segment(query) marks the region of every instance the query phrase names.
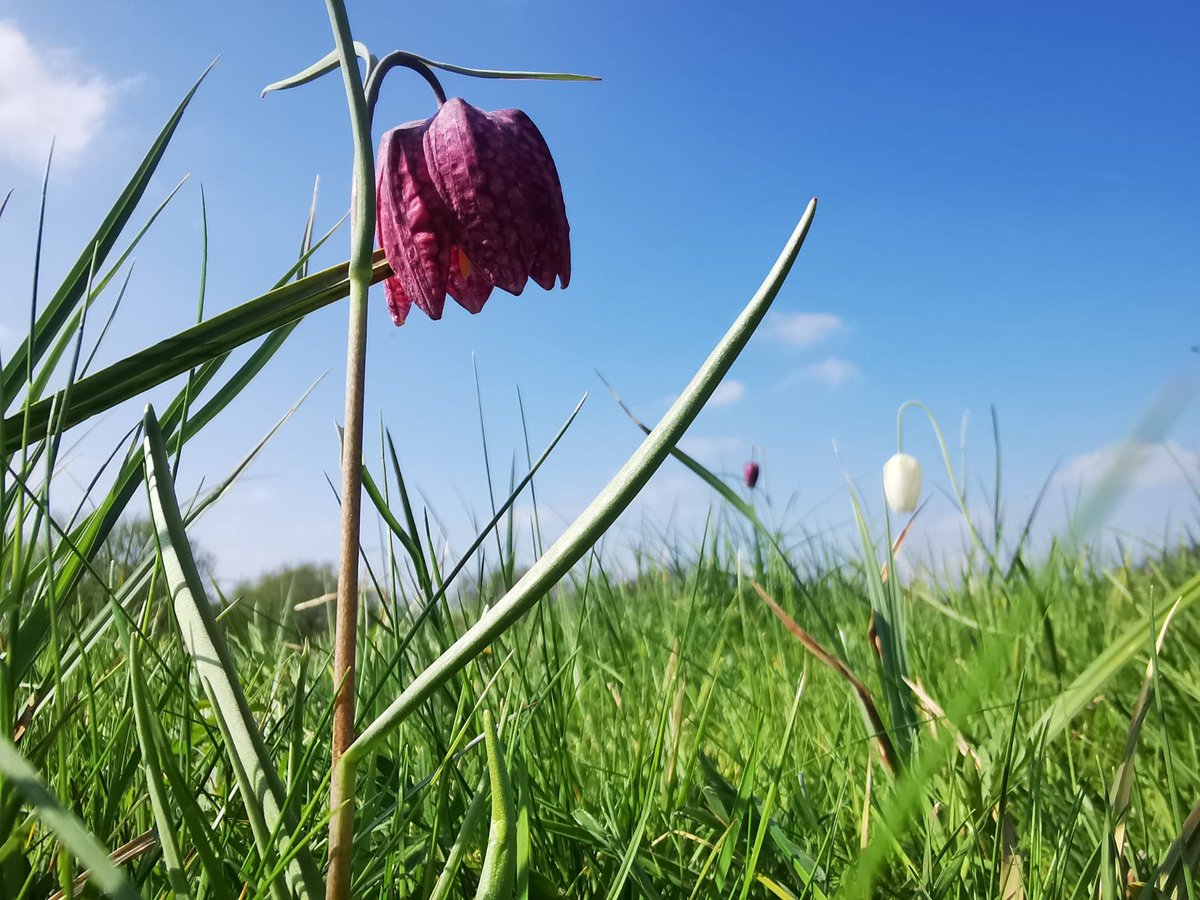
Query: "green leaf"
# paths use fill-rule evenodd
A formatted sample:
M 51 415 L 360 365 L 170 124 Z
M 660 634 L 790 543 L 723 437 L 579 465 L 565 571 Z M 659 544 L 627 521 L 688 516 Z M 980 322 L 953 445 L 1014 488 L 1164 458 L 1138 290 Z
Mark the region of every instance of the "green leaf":
M 74 814 L 63 806 L 47 787 L 33 767 L 17 750 L 7 736 L 0 734 L 0 770 L 7 782 L 31 804 L 40 819 L 79 860 L 89 871 L 90 879 L 107 894 L 120 900 L 139 900 L 139 896 L 118 867 L 111 861 L 105 848 Z
M 570 81 L 597 82 L 602 79 L 597 76 L 567 73 L 498 70 L 471 68 L 433 60 L 413 54 L 414 58 L 430 67 L 466 76 L 491 79 Z
M 485 743 L 492 803 L 489 837 L 475 900 L 511 900 L 516 882 L 516 819 L 512 788 L 507 772 L 491 712 L 486 709 L 483 714 Z
M 261 96 L 265 97 L 269 93 L 293 88 L 310 82 L 338 68 L 340 61 L 340 55 L 338 50 L 334 49 L 319 60 L 300 72 L 262 88 Z M 363 60 L 369 74 L 376 64 L 376 58 L 361 41 L 354 41 L 354 48 L 358 57 Z
M 797 257 L 815 215 L 816 203 L 812 200 L 766 279 L 662 420 L 597 497 L 548 550 L 502 598 L 418 676 L 382 714 L 368 725 L 346 752 L 342 763 L 350 768 L 396 726 L 539 601 L 597 541 L 640 492 L 699 413 L 763 319 Z
M 1098 695 L 1107 681 L 1129 663 L 1145 645 L 1146 630 L 1144 623 L 1139 622 L 1131 626 L 1105 649 L 1054 701 L 1030 731 L 1030 736 L 1035 737 L 1045 731 L 1045 741 L 1049 742 L 1065 730 L 1070 721 Z M 1177 598 L 1169 604 L 1165 601 L 1156 604 L 1153 614 L 1153 621 L 1162 621 L 1170 610 L 1172 616 L 1190 606 L 1200 595 L 1200 574 L 1184 584 L 1177 593 Z
M 216 717 L 259 851 L 265 859 L 275 854 L 284 858 L 292 851 L 286 836 L 295 830 L 294 818 L 285 807 L 285 790 L 268 756 L 265 742 L 251 713 L 237 677 L 236 667 L 207 597 L 190 546 L 174 492 L 166 445 L 152 408 L 148 407 L 144 419 L 144 453 L 152 516 L 157 532 L 163 566 L 182 641 L 196 670 Z M 298 892 L 315 898 L 320 892 L 320 875 L 307 849 L 303 847 L 286 869 L 285 880 L 274 879 L 274 894 L 284 900 Z
M 61 391 L 4 420 L 2 454 L 11 454 L 21 447 L 23 422 L 27 414 L 29 443 L 47 436 L 52 411 L 56 412 L 56 422 L 65 430 L 197 366 L 221 358 L 238 347 L 274 330 L 294 323 L 308 314 L 350 294 L 346 263 L 281 286 L 181 332 L 78 381 L 72 388 L 69 408 L 59 411 L 64 397 Z M 391 273 L 380 251 L 375 257 L 372 284 L 382 280 Z

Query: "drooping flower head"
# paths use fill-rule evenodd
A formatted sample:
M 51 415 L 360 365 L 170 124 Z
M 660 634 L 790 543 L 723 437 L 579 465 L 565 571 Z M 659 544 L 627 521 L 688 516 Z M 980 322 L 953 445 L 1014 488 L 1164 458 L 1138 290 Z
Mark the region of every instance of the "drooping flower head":
M 913 512 L 917 505 L 921 488 L 921 471 L 919 461 L 914 457 L 905 453 L 897 453 L 888 459 L 883 468 L 883 488 L 886 501 L 894 512 L 904 514 Z
M 378 237 L 394 274 L 384 282 L 389 310 L 397 325 L 403 324 L 413 303 L 433 319 L 440 319 L 447 293 L 471 313 L 479 313 L 495 286 L 519 296 L 530 277 L 545 290 L 552 289 L 556 280 L 565 288 L 570 280 L 569 228 L 558 173 L 544 139 L 532 121 L 520 110 L 483 111 L 453 97 L 430 119 L 407 123 L 384 134 L 377 161 Z
M 760 472 L 760 465 L 755 461 L 752 460 L 745 463 L 743 472 L 744 478 L 744 482 L 747 488 L 752 489 L 756 487 Z

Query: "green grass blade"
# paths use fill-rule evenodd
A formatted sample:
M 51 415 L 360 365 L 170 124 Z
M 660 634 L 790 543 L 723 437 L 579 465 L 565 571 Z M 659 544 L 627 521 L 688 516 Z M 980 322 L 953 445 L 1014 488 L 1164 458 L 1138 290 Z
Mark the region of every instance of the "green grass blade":
M 37 319 L 27 346 L 18 348 L 11 359 L 7 361 L 0 376 L 1 397 L 12 398 L 27 368 L 38 361 L 69 317 L 86 290 L 86 280 L 94 257 L 101 264 L 115 244 L 150 182 L 187 107 L 204 79 L 215 64 L 214 59 L 193 85 L 167 122 L 123 191 L 67 275 L 62 285 Z
M 762 522 L 753 506 L 745 500 L 721 478 L 685 452 L 676 447 L 671 449 L 671 455 L 699 477 L 748 520 L 758 533 L 776 550 L 778 557 L 788 569 L 797 585 L 802 584 L 801 577 L 790 558 L 779 543 L 774 533 Z M 651 429 L 640 420 L 625 403 L 610 383 L 597 373 L 618 404 L 635 425 L 648 435 Z M 836 630 L 820 608 L 812 606 L 812 612 L 817 616 L 830 639 L 837 641 Z
M 567 73 L 498 70 L 471 68 L 433 60 L 413 54 L 414 58 L 430 67 L 466 76 L 490 79 L 570 81 L 593 82 L 602 80 L 597 76 Z
M 273 848 L 270 843 L 272 833 L 286 817 L 284 788 L 267 754 L 265 742 L 254 720 L 238 680 L 236 666 L 208 600 L 192 554 L 172 484 L 166 445 L 152 409 L 146 408 L 144 449 L 152 516 L 157 530 L 161 555 L 183 643 L 192 660 L 217 719 L 259 849 L 264 858 L 287 854 L 286 828 Z M 275 880 L 275 895 L 288 898 L 298 890 L 313 898 L 319 894 L 320 876 L 310 855 L 305 848 L 286 869 L 286 883 Z
M 811 225 L 816 208 L 816 200 L 812 200 L 765 281 L 656 428 L 576 521 L 502 598 L 416 678 L 388 708 L 360 734 L 342 759 L 350 767 L 374 745 L 543 597 L 599 539 L 648 482 L 703 407 L 760 324 L 795 261 Z
M 99 259 L 87 274 L 83 298 L 67 321 L 59 330 L 52 349 L 39 363 L 39 370 L 26 395 L 25 403 L 29 404 L 41 397 L 63 354 L 76 332 L 80 328 L 88 310 L 110 282 L 166 207 L 186 182 L 186 178 L 179 182 L 153 212 L 113 266 L 93 284 L 92 280 L 99 265 Z
M 158 837 L 171 888 L 177 898 L 191 898 L 183 864 L 183 856 L 178 843 L 175 824 L 170 813 L 172 807 L 161 779 L 163 764 L 151 722 L 153 715 L 148 700 L 139 638 L 134 638 L 123 614 L 116 614 L 115 618 L 127 652 L 129 682 L 133 705 L 134 721 L 140 747 L 142 767 Z
M 340 62 L 340 52 L 335 48 L 312 65 L 288 77 L 272 83 L 263 88 L 260 96 L 265 97 L 268 93 L 290 89 L 311 82 L 324 75 L 339 68 Z M 368 75 L 375 65 L 376 59 L 362 41 L 354 41 L 353 45 L 357 56 L 365 63 Z
M 483 820 L 486 810 L 485 804 L 487 797 L 485 790 L 487 782 L 486 776 L 480 785 L 466 811 L 463 823 L 454 843 L 451 847 L 445 864 L 429 896 L 429 900 L 448 900 L 454 895 L 452 892 L 456 885 L 456 877 L 470 844 L 472 836 Z
M 493 718 L 489 710 L 483 712 L 485 741 L 491 798 L 491 817 L 488 842 L 475 900 L 511 900 L 516 883 L 516 842 L 515 811 L 512 788 L 504 761 Z
M 275 329 L 294 323 L 309 313 L 348 296 L 349 283 L 345 263 L 276 288 L 226 312 L 213 317 L 78 381 L 73 390 L 70 407 L 60 418 L 64 430 L 202 364 L 221 358 L 236 348 Z M 28 417 L 28 441 L 32 443 L 46 436 L 51 412 L 62 399 L 57 393 L 4 420 L 4 445 L 0 452 L 6 455 L 21 448 L 21 424 Z M 372 283 L 383 279 L 391 272 L 380 252 L 376 255 Z
M 32 805 L 41 820 L 90 872 L 90 877 L 105 893 L 120 900 L 139 900 L 139 896 L 120 870 L 110 859 L 106 850 L 73 813 L 64 807 L 50 791 L 32 766 L 18 751 L 6 735 L 0 735 L 0 772 L 9 784 Z
M 1066 689 L 1061 692 L 1030 731 L 1031 736 L 1036 736 L 1045 729 L 1045 740 L 1049 742 L 1063 732 L 1074 717 L 1102 692 L 1103 685 L 1118 672 L 1124 668 L 1145 645 L 1145 626 L 1140 622 L 1129 627 L 1100 654 Z M 1183 584 L 1176 598 L 1169 606 L 1165 601 L 1156 605 L 1153 615 L 1155 622 L 1165 616 L 1168 610 L 1177 607 L 1175 614 L 1185 611 L 1200 595 L 1200 574 Z

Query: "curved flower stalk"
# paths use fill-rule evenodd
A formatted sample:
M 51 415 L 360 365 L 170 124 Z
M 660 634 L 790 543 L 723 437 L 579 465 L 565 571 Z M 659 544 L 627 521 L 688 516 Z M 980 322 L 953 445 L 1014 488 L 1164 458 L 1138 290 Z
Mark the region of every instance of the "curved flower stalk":
M 940 425 L 929 408 L 919 401 L 911 400 L 900 405 L 897 416 L 898 453 L 889 460 L 884 469 L 884 490 L 889 505 L 897 512 L 911 512 L 915 507 L 903 510 L 892 503 L 892 495 L 899 499 L 908 499 L 903 490 L 911 489 L 913 475 L 911 467 L 917 461 L 911 457 L 912 463 L 896 462 L 897 458 L 909 456 L 903 453 L 903 416 L 908 408 L 915 407 L 924 412 L 934 431 L 950 482 L 952 492 L 961 512 L 972 542 L 992 569 L 998 572 L 1002 571 L 993 553 L 988 550 L 969 514 L 965 489 L 956 474 Z M 888 495 L 888 466 L 892 466 L 893 490 L 896 494 Z M 920 492 L 920 467 L 916 464 L 916 494 Z M 902 475 L 901 470 L 907 470 L 908 475 Z
M 363 427 L 367 294 L 371 282 L 373 237 L 377 227 L 393 274 L 386 287 L 389 308 L 397 325 L 403 322 L 414 301 L 434 319 L 440 316 L 446 292 L 474 313 L 483 307 L 494 286 L 519 294 L 530 277 L 548 290 L 556 279 L 565 287 L 570 277 L 568 228 L 558 177 L 544 140 L 527 116 L 513 109 L 487 114 L 456 98 L 448 103 L 431 66 L 478 77 L 595 80 L 583 75 L 475 70 L 439 63 L 400 51 L 377 61 L 366 47 L 353 39 L 344 0 L 325 0 L 336 47 L 330 54 L 297 74 L 269 86 L 264 92 L 299 86 L 339 67 L 342 71 L 355 145 L 351 214 L 351 255 L 348 267 L 350 293 L 345 412 L 341 459 L 341 539 L 335 633 L 334 681 L 337 686 L 333 719 L 331 805 L 327 898 L 342 900 L 350 895 L 354 779 L 346 779 L 337 763 L 353 739 Z M 422 123 L 412 123 L 389 132 L 382 148 L 378 188 L 383 215 L 377 220 L 377 185 L 373 183 L 372 116 L 382 77 L 396 65 L 416 70 L 435 89 L 440 113 Z M 357 66 L 359 57 L 367 64 L 365 78 Z

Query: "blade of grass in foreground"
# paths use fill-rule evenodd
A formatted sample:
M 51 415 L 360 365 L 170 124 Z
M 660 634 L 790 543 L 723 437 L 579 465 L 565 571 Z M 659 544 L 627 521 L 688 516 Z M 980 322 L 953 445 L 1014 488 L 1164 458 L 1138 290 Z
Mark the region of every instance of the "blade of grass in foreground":
M 235 665 L 208 600 L 193 557 L 174 492 L 165 442 L 152 409 L 148 407 L 144 419 L 146 468 L 152 516 L 160 544 L 162 561 L 182 638 L 214 710 L 260 853 L 265 857 L 288 855 L 288 836 L 294 830 L 285 805 L 285 790 L 267 754 L 265 742 L 257 727 L 239 683 Z M 318 896 L 321 877 L 307 848 L 302 848 L 287 868 L 285 880 L 275 879 L 273 886 L 275 895 L 284 900 L 296 894 Z M 272 833 L 278 835 L 273 849 L 271 843 Z M 276 829 L 281 820 L 285 828 Z
M 817 204 L 812 200 L 765 281 L 656 428 L 581 515 L 517 583 L 511 590 L 416 678 L 386 710 L 366 728 L 345 753 L 343 760 L 350 770 L 395 727 L 543 597 L 599 539 L 648 482 L 713 393 L 759 325 L 793 265 L 811 225 Z
M 181 332 L 78 381 L 72 388 L 70 409 L 63 410 L 55 423 L 64 430 L 189 370 L 220 357 L 266 333 L 299 320 L 309 313 L 348 296 L 349 282 L 345 263 L 322 271 L 277 288 Z M 4 420 L 2 455 L 14 452 L 21 447 L 23 421 L 28 417 L 28 443 L 45 438 L 53 409 L 63 401 L 57 393 Z M 372 283 L 378 283 L 391 273 L 380 251 L 374 261 Z
M 121 900 L 138 900 L 139 895 L 109 858 L 107 851 L 74 814 L 62 806 L 58 799 L 51 793 L 32 766 L 16 749 L 7 736 L 0 735 L 0 773 L 33 807 L 44 824 L 90 871 L 90 878 L 106 893 Z
M 759 518 L 753 506 L 742 498 L 722 479 L 698 461 L 675 446 L 670 453 L 712 488 L 727 502 L 747 519 L 756 530 L 776 551 L 780 559 L 788 569 L 797 586 L 803 583 L 799 573 L 775 536 Z M 635 425 L 649 436 L 651 429 L 641 421 L 637 417 L 603 376 L 597 373 L 618 404 Z M 820 608 L 810 605 L 831 640 L 837 641 L 836 631 Z

